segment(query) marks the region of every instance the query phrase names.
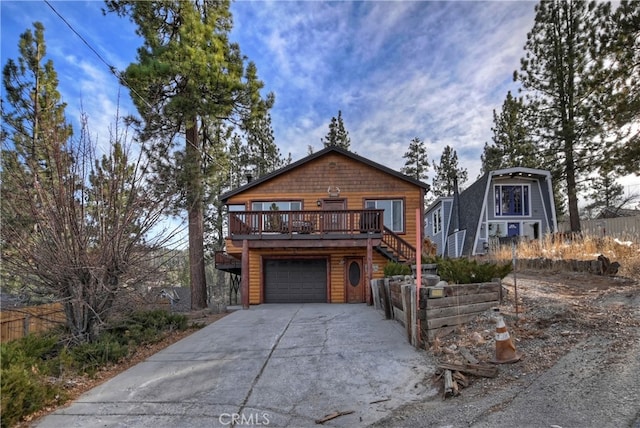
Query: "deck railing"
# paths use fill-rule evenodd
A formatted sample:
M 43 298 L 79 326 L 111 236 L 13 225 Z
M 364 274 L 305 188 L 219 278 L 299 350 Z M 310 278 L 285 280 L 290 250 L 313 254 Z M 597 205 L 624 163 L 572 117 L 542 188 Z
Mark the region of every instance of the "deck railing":
M 398 261 L 405 262 L 409 262 L 415 260 L 416 254 L 416 249 L 410 244 L 406 241 L 401 238 L 392 231 L 385 227 L 382 241 L 384 245 L 391 249 L 393 254 L 397 257 Z
M 372 209 L 364 210 L 327 210 L 305 211 L 245 211 L 229 213 L 229 232 L 231 237 L 244 236 L 250 236 L 261 237 L 277 235 L 317 235 L 334 234 L 343 235 L 366 234 L 381 234 L 384 228 L 383 219 L 383 210 Z

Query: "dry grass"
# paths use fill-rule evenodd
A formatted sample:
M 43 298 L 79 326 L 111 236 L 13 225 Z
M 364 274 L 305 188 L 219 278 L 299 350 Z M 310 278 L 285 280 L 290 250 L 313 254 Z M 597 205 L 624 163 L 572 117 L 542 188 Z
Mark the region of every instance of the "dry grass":
M 518 259 L 526 259 L 545 258 L 555 260 L 595 260 L 600 255 L 604 255 L 612 261 L 616 261 L 620 263 L 619 275 L 632 278 L 640 278 L 640 246 L 637 242 L 620 240 L 608 237 L 579 236 L 568 238 L 549 235 L 542 240 L 522 241 L 516 246 L 516 255 Z M 491 253 L 491 258 L 501 261 L 512 260 L 512 247 L 504 246 Z

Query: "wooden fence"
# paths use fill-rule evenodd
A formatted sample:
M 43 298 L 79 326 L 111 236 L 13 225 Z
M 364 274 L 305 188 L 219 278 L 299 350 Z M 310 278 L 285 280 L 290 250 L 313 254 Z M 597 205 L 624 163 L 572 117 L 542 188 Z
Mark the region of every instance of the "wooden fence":
M 46 331 L 65 322 L 65 314 L 61 302 L 41 305 L 9 310 L 4 310 L 0 311 L 0 342 L 6 342 L 21 338 L 31 333 L 41 332 Z
M 609 236 L 623 240 L 631 240 L 636 242 L 640 242 L 640 216 L 624 217 L 603 219 L 585 220 L 581 220 L 581 229 L 584 234 L 599 237 Z M 570 232 L 570 226 L 568 222 L 558 222 L 558 228 L 559 232 Z

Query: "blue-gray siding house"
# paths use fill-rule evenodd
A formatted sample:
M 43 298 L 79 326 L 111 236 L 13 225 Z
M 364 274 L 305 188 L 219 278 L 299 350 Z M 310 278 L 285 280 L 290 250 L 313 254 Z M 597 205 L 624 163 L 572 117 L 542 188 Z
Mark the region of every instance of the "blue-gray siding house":
M 550 171 L 519 167 L 514 167 L 486 173 L 458 195 L 437 198 L 425 212 L 425 236 L 434 243 L 437 255 L 449 257 L 468 256 L 487 253 L 491 239 L 516 237 L 520 239 L 541 239 L 544 235 L 558 231 Z

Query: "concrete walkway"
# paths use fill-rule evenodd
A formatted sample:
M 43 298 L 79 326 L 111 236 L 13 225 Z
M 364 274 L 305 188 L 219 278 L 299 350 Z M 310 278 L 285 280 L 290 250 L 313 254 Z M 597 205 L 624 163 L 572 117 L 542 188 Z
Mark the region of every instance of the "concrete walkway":
M 82 396 L 67 408 L 61 409 L 39 421 L 38 427 L 219 427 L 260 425 L 278 427 L 304 427 L 319 426 L 314 421 L 334 412 L 355 411 L 326 422 L 324 426 L 349 427 L 364 426 L 386 416 L 394 409 L 408 402 L 427 399 L 438 393 L 429 384 L 435 366 L 426 353 L 415 349 L 408 344 L 403 326 L 394 321 L 385 320 L 383 314 L 366 305 L 320 304 L 270 304 L 232 313 L 149 358 Z

